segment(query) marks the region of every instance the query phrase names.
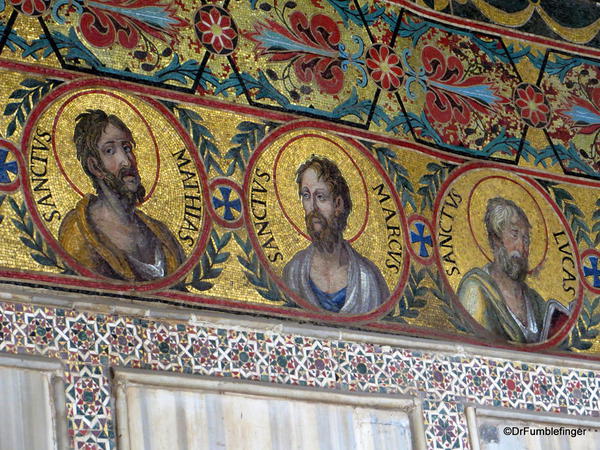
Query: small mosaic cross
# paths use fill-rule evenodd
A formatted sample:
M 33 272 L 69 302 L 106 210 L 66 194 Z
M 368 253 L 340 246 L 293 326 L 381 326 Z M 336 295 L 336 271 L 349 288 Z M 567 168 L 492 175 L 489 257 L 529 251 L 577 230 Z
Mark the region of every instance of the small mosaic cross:
M 590 267 L 584 266 L 583 270 L 586 277 L 591 276 L 593 281 L 593 287 L 598 288 L 600 287 L 600 270 L 598 267 L 598 260 L 599 260 L 597 256 L 589 256 Z
M 212 202 L 215 210 L 217 210 L 224 207 L 224 211 L 222 217 L 226 220 L 230 221 L 235 219 L 236 215 L 233 211 L 241 212 L 241 202 L 239 198 L 231 199 L 232 188 L 225 186 L 220 186 L 219 189 L 222 199 L 216 196 L 212 196 Z
M 11 183 L 11 178 L 7 172 L 11 172 L 17 176 L 18 171 L 18 167 L 16 161 L 12 161 L 6 162 L 7 157 L 9 152 L 6 150 L 0 148 L 0 183 Z
M 415 222 L 415 228 L 417 229 L 417 233 L 411 230 L 410 235 L 411 243 L 415 244 L 419 242 L 419 257 L 429 257 L 430 255 L 428 251 L 427 246 L 432 246 L 433 244 L 431 235 L 425 234 L 425 225 L 421 222 Z

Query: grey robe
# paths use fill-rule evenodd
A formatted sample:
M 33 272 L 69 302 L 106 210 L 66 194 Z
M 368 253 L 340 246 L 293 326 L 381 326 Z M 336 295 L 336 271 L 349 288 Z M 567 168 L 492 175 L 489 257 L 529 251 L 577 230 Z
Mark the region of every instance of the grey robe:
M 349 314 L 361 314 L 369 312 L 380 306 L 389 296 L 389 290 L 384 279 L 379 270 L 372 262 L 355 251 L 347 241 L 342 242 L 349 258 L 348 273 L 348 280 L 345 303 L 339 312 Z M 312 244 L 306 249 L 299 251 L 283 269 L 283 279 L 290 288 L 303 298 L 317 307 L 321 307 L 309 284 L 311 262 L 315 248 Z

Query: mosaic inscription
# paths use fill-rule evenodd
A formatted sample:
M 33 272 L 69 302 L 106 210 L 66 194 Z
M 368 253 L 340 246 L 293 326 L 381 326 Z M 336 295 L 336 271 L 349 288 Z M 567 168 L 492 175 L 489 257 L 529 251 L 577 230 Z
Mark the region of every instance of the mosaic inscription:
M 598 51 L 568 43 L 596 38 L 592 28 L 563 29 L 561 42 L 449 18 L 413 2 L 271 2 L 267 0 L 200 5 L 176 4 L 21 2 L 0 5 L 3 113 L 0 119 L 0 233 L 5 251 L 0 254 L 0 277 L 7 281 L 126 296 L 131 299 L 288 318 L 364 329 L 592 357 L 600 350 L 600 202 L 598 198 Z

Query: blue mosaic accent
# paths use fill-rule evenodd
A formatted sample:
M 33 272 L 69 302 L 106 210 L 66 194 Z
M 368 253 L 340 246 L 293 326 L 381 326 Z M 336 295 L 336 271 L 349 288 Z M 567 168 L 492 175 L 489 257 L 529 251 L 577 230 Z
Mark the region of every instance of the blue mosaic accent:
M 419 244 L 419 256 L 425 258 L 429 257 L 430 255 L 428 248 L 433 246 L 432 237 L 427 233 L 425 233 L 425 224 L 421 222 L 415 222 L 414 225 L 417 230 L 417 233 L 411 230 L 410 233 L 411 244 Z
M 584 274 L 587 277 L 592 277 L 593 282 L 592 283 L 593 287 L 600 288 L 600 270 L 598 266 L 598 256 L 589 256 L 590 266 L 583 266 Z
M 12 182 L 11 175 L 10 177 L 9 172 L 14 174 L 16 176 L 18 173 L 18 166 L 16 161 L 12 161 L 6 162 L 9 151 L 0 147 L 0 183 L 8 184 Z
M 224 220 L 231 221 L 235 220 L 241 212 L 241 201 L 237 195 L 237 193 L 233 193 L 235 198 L 232 199 L 232 193 L 233 189 L 227 186 L 219 186 L 218 190 L 219 190 L 221 197 L 213 194 L 212 201 L 214 208 L 217 213 L 219 209 L 224 208 L 221 216 Z M 237 210 L 237 214 L 233 212 Z

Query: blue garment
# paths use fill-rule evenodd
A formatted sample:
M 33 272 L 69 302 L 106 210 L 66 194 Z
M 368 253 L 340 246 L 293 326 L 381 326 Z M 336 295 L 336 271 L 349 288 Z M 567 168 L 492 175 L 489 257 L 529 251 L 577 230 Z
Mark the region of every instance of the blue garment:
M 344 305 L 346 298 L 346 287 L 334 293 L 327 293 L 319 289 L 309 277 L 309 282 L 311 289 L 318 300 L 321 306 L 325 309 L 332 312 L 339 312 Z

